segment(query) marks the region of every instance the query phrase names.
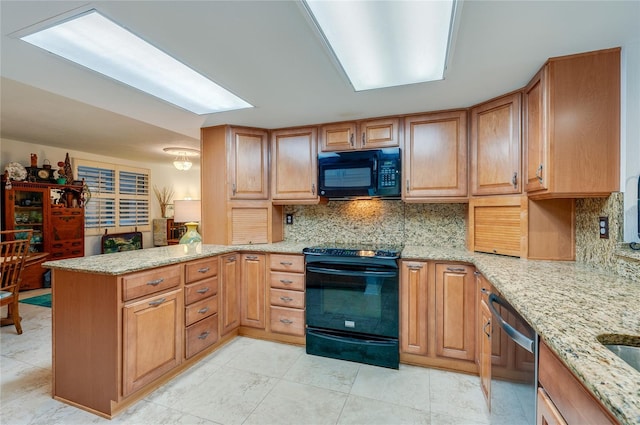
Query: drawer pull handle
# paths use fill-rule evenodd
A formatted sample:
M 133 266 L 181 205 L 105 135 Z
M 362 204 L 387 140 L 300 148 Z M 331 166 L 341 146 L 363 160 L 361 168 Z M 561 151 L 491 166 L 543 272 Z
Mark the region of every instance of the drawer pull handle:
M 535 175 L 539 182 L 539 184 L 542 184 L 543 182 L 542 172 L 543 170 L 543 166 L 544 165 L 540 164 L 537 170 Z
M 249 260 L 254 260 L 258 259 L 258 257 L 254 255 L 249 255 L 245 257 Z
M 414 270 L 418 270 L 423 268 L 423 266 L 421 265 L 408 265 L 408 268 Z
M 282 324 L 286 324 L 288 325 L 293 323 L 294 322 L 288 319 L 280 319 L 280 322 L 284 323 Z
M 461 267 L 447 267 L 447 271 L 454 272 L 465 272 L 466 270 L 465 268 Z
M 284 266 L 290 266 L 294 263 L 290 262 L 281 261 L 280 264 Z
M 156 286 L 163 282 L 164 280 L 164 278 L 161 278 L 147 282 L 147 285 Z
M 491 336 L 489 332 L 488 333 L 487 328 L 491 325 L 491 321 L 489 319 L 486 324 L 484 326 L 483 331 L 488 338 L 492 337 Z
M 202 333 L 198 336 L 198 339 L 204 340 L 205 339 L 209 336 L 210 332 L 208 331 L 206 331 Z
M 293 301 L 293 298 L 285 296 L 281 296 L 280 299 L 285 302 L 289 302 Z
M 202 273 L 206 273 L 211 269 L 208 267 L 204 267 L 197 270 L 199 271 L 197 272 Z
M 161 298 L 161 299 L 154 301 L 148 303 L 148 305 L 155 307 L 159 306 L 160 305 L 166 301 L 166 298 Z
M 280 279 L 280 282 L 286 285 L 289 285 L 293 283 L 293 281 L 284 279 Z
M 204 314 L 209 311 L 209 307 L 205 307 L 203 308 L 197 311 L 199 312 L 197 313 Z
M 234 255 L 233 257 L 229 257 L 227 260 L 227 262 L 234 262 L 236 259 Z
M 198 289 L 196 292 L 200 294 L 204 294 L 210 290 L 209 286 L 204 288 Z

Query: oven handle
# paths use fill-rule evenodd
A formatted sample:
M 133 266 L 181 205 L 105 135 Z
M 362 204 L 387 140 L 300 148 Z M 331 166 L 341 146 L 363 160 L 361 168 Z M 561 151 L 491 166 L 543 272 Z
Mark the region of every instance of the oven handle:
M 307 266 L 307 271 L 317 273 L 336 275 L 344 276 L 361 277 L 371 276 L 382 277 L 397 277 L 398 273 L 394 271 L 392 272 L 361 271 L 345 270 L 336 269 L 328 268 L 322 268 L 310 266 Z
M 516 314 L 513 316 L 519 316 L 510 305 L 507 305 L 507 303 L 495 294 L 491 293 L 488 298 L 489 304 L 489 308 L 501 327 L 512 340 L 530 353 L 534 353 L 534 340 L 521 333 L 504 320 L 494 305 L 494 303 L 500 305 L 509 311 Z

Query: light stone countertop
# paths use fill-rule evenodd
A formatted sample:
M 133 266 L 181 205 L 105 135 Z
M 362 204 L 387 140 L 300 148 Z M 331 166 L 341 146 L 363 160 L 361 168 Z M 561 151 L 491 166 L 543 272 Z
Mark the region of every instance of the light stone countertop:
M 623 334 L 640 336 L 640 284 L 615 275 L 602 273 L 575 262 L 533 261 L 503 256 L 470 252 L 466 250 L 438 247 L 404 246 L 401 259 L 412 260 L 458 261 L 473 264 L 533 327 L 547 344 L 622 424 L 640 424 L 640 373 L 605 348 L 596 338 L 600 334 Z M 189 247 L 178 245 L 118 253 L 45 262 L 43 266 L 48 268 L 114 275 L 124 274 L 161 266 L 238 251 L 300 254 L 308 244 L 281 242 L 275 244 L 228 246 L 199 244 Z

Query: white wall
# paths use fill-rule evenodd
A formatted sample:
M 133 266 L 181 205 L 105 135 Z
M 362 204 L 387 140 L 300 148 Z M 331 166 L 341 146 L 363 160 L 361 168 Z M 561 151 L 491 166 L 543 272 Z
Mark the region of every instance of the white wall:
M 173 186 L 174 192 L 174 200 L 187 198 L 200 199 L 200 168 L 196 157 L 194 161 L 194 165 L 190 171 L 177 171 L 172 164 L 172 157 L 168 156 L 166 163 L 153 163 L 139 162 L 97 155 L 90 153 L 52 147 L 6 139 L 0 139 L 0 165 L 3 171 L 7 163 L 14 161 L 26 166 L 30 165 L 30 154 L 35 153 L 38 157 L 38 163 L 40 167 L 47 158 L 55 170 L 58 161 L 64 161 L 67 151 L 72 161 L 74 158 L 119 164 L 150 169 L 151 177 L 150 185 L 152 189 L 154 185 L 160 188 Z M 94 255 L 100 253 L 100 236 L 86 236 L 85 241 L 85 255 Z M 160 218 L 160 207 L 152 190 L 150 195 L 151 207 L 151 218 Z M 153 247 L 152 231 L 143 232 L 143 247 Z
M 640 174 L 640 39 L 623 47 L 622 56 L 622 102 L 621 135 L 622 150 L 621 161 L 621 189 L 624 193 L 624 238 L 625 242 L 640 241 L 638 225 L 638 181 Z

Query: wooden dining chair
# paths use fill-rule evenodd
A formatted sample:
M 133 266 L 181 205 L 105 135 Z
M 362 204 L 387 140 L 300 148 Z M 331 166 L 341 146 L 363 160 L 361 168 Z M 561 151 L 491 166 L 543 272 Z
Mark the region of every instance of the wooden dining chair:
M 14 324 L 18 334 L 22 334 L 21 319 L 19 315 L 19 292 L 22 272 L 24 268 L 25 258 L 28 254 L 28 250 L 32 234 L 32 230 L 19 230 L 17 231 L 0 231 L 0 276 L 1 280 L 0 295 L 0 306 L 8 305 L 8 317 L 2 319 L 2 325 Z

